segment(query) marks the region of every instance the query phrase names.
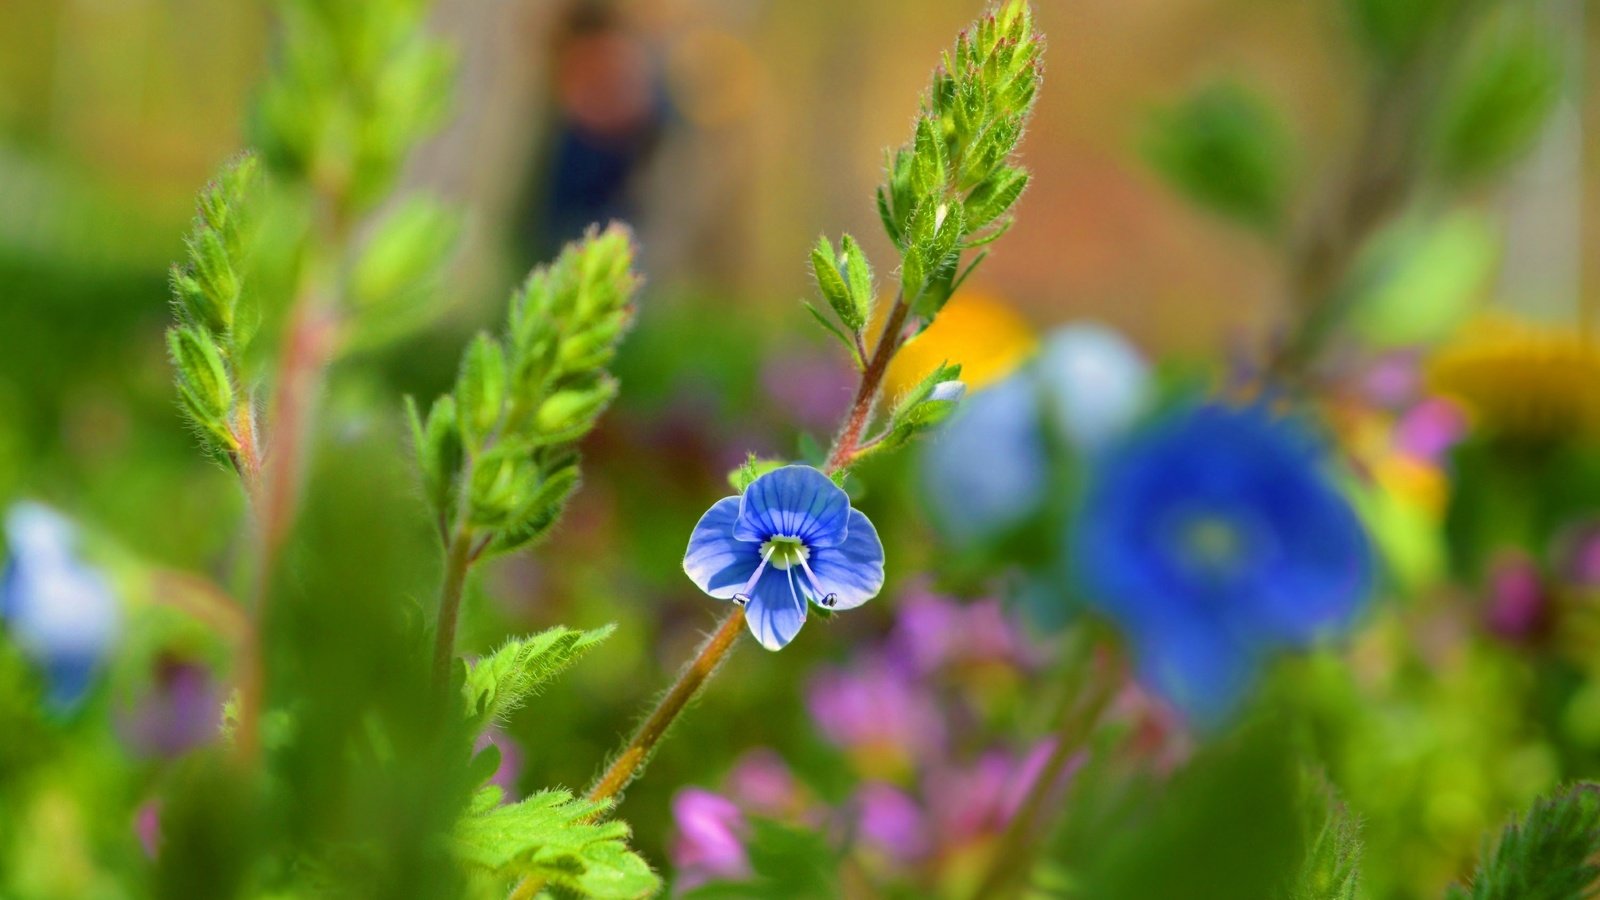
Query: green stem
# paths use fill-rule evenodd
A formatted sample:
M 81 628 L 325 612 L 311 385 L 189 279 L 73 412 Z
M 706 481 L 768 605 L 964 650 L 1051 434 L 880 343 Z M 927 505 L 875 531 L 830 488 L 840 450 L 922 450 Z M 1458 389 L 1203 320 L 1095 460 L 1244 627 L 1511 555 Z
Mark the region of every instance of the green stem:
M 454 654 L 456 630 L 467 576 L 474 558 L 472 536 L 466 528 L 459 528 L 447 548 L 436 627 L 433 667 L 433 675 L 436 692 L 442 696 L 449 685 Z

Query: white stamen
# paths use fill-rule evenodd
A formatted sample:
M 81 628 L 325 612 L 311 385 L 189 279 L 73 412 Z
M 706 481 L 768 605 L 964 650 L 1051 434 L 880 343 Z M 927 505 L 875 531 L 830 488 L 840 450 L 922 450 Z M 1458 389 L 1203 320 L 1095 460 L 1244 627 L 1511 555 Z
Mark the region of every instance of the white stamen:
M 833 608 L 837 602 L 837 594 L 825 591 L 804 557 L 799 562 L 819 599 L 819 603 L 826 608 Z
M 775 548 L 769 546 L 757 568 L 742 589 L 734 594 L 732 599 L 740 606 L 747 606 L 751 599 L 749 594 L 763 573 L 772 557 Z

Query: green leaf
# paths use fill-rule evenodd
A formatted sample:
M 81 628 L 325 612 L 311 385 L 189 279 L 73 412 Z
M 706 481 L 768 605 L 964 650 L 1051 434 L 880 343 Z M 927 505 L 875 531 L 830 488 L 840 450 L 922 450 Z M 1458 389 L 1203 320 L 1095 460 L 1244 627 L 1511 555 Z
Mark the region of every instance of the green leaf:
M 1355 900 L 1359 896 L 1362 849 L 1360 838 L 1360 823 L 1338 799 L 1330 785 L 1316 782 L 1305 803 L 1306 854 L 1299 871 L 1285 894 L 1285 900 Z
M 984 228 L 1007 214 L 1020 198 L 1029 182 L 1029 173 L 1020 167 L 1006 166 L 974 189 L 966 204 L 967 228 L 974 231 Z
M 489 554 L 496 555 L 511 552 L 529 546 L 544 537 L 557 522 L 568 500 L 580 484 L 579 458 L 577 452 L 564 452 L 557 459 L 541 462 L 542 481 L 520 510 L 513 513 L 510 521 L 495 537 L 489 547 Z
M 550 790 L 537 793 L 519 803 L 491 808 L 464 817 L 457 826 L 454 837 L 455 853 L 462 862 L 505 879 L 530 877 L 584 896 L 599 898 L 638 898 L 657 892 L 662 883 L 645 861 L 626 845 L 631 829 L 621 821 L 594 822 L 610 805 L 578 799 L 566 791 Z
M 1392 67 L 1411 58 L 1461 4 L 1461 0 L 1342 0 L 1353 31 L 1363 47 L 1383 66 Z
M 232 333 L 249 276 L 255 220 L 261 186 L 259 161 L 249 153 L 230 162 L 197 198 L 197 215 L 192 228 L 184 240 L 187 264 L 173 269 L 171 284 L 180 319 L 214 334 L 228 352 L 237 352 Z
M 1145 142 L 1145 156 L 1154 169 L 1179 193 L 1214 213 L 1266 234 L 1275 233 L 1284 222 L 1291 183 L 1288 161 L 1291 139 L 1278 114 L 1259 96 L 1237 83 L 1221 82 L 1204 87 L 1174 107 L 1155 116 Z
M 464 437 L 480 443 L 493 433 L 501 422 L 507 398 L 507 364 L 501 344 L 486 334 L 479 334 L 470 346 L 463 357 L 455 393 Z
M 1432 221 L 1404 220 L 1379 233 L 1359 255 L 1345 289 L 1351 297 L 1350 327 L 1364 339 L 1379 347 L 1403 347 L 1430 344 L 1447 338 L 1474 311 L 1495 270 L 1500 250 L 1496 231 L 1486 215 L 1462 210 Z
M 178 385 L 183 408 L 194 425 L 219 446 L 231 450 L 238 450 L 238 443 L 231 432 L 230 421 L 235 395 L 221 352 L 210 335 L 198 327 L 180 326 L 168 330 L 169 353 L 178 373 Z
M 1491 18 L 1458 63 L 1452 78 L 1445 88 L 1433 130 L 1432 150 L 1438 174 L 1448 182 L 1469 183 L 1494 175 L 1532 145 L 1562 94 L 1563 70 L 1559 48 L 1533 22 L 1509 16 Z
M 361 248 L 349 280 L 348 297 L 357 314 L 354 338 L 365 347 L 393 340 L 421 326 L 440 311 L 441 305 L 434 302 L 462 228 L 460 216 L 432 199 L 413 196 L 383 218 Z
M 463 691 L 468 717 L 479 730 L 495 721 L 502 721 L 553 678 L 611 635 L 616 627 L 609 625 L 599 629 L 583 631 L 558 626 L 527 637 L 509 640 L 493 653 L 468 666 Z
M 855 315 L 864 325 L 871 317 L 875 300 L 875 290 L 872 271 L 864 252 L 856 240 L 847 233 L 842 236 L 843 269 L 848 282 L 851 301 L 855 308 Z
M 456 405 L 453 397 L 447 395 L 437 399 L 425 419 L 419 422 L 415 403 L 407 397 L 407 405 L 418 464 L 422 474 L 426 496 L 434 513 L 440 520 L 446 534 L 456 513 L 455 490 L 465 456 L 464 446 L 459 427 Z
M 750 484 L 762 475 L 789 464 L 786 460 L 761 458 L 751 452 L 741 466 L 729 473 L 728 478 L 729 483 L 737 493 L 743 494 Z
M 855 342 L 851 337 L 845 334 L 835 322 L 827 317 L 809 302 L 802 301 L 802 304 L 819 324 L 842 343 L 849 353 L 857 369 L 863 368 L 865 363 Z
M 819 291 L 847 329 L 853 333 L 859 333 L 865 322 L 839 267 L 839 261 L 831 242 L 825 237 L 820 237 L 811 254 L 811 267 Z
M 1506 826 L 1496 847 L 1487 852 L 1469 886 L 1452 888 L 1450 897 L 1474 900 L 1586 900 L 1600 895 L 1600 785 L 1581 783 L 1565 788 L 1537 802 L 1521 822 Z

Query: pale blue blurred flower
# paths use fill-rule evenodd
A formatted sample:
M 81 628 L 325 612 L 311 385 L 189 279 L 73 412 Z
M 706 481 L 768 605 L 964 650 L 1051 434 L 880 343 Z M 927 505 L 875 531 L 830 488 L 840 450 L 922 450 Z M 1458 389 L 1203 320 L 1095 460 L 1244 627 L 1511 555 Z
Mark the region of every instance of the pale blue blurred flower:
M 1049 478 L 1049 460 L 1045 436 L 1039 422 L 1037 398 L 1030 379 L 1021 373 L 973 394 L 929 440 L 921 453 L 922 492 L 941 531 L 957 545 L 970 545 L 1018 526 L 1037 508 Z
M 74 525 L 56 512 L 38 503 L 25 502 L 14 505 L 6 515 L 5 527 L 8 556 L 0 588 L 0 620 L 11 640 L 46 674 L 49 704 L 61 710 L 75 705 L 88 690 L 101 663 L 118 638 L 121 622 L 117 602 L 104 576 L 81 561 L 77 553 L 78 533 Z
M 1032 368 L 1036 381 L 1041 386 L 1052 421 L 1070 445 L 1084 453 L 1095 452 L 1126 431 L 1144 411 L 1153 386 L 1148 364 L 1118 332 L 1096 323 L 1066 326 L 1053 332 L 1046 340 Z
M 926 444 L 921 459 L 922 492 L 939 529 L 956 546 L 968 546 L 995 539 L 1022 525 L 1043 508 L 1052 487 L 1050 448 L 1057 443 L 1089 456 L 1128 429 L 1146 411 L 1152 391 L 1152 378 L 1142 358 L 1120 335 L 1102 325 L 1086 324 L 1058 328 L 1046 340 L 1039 354 L 1026 366 L 1000 382 L 974 392 Z

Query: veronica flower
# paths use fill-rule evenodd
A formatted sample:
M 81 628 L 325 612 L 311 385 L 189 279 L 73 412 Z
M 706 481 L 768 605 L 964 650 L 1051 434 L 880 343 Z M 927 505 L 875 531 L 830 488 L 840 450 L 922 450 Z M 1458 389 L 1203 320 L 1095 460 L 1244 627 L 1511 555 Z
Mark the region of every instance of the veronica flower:
M 74 706 L 88 690 L 95 672 L 117 638 L 121 624 L 116 599 L 102 574 L 84 564 L 77 555 L 77 530 L 71 523 L 47 507 L 34 503 L 21 503 L 11 508 L 4 521 L 9 555 L 0 585 L 0 621 L 16 645 L 46 673 L 49 704 L 59 709 Z
M 1315 439 L 1295 419 L 1274 417 L 1260 406 L 1237 409 L 1208 404 L 1185 408 L 1108 450 L 1088 490 L 1074 536 L 1073 557 L 1090 601 L 1116 622 L 1131 640 L 1145 681 L 1201 722 L 1219 721 L 1241 700 L 1264 653 L 1279 647 L 1299 647 L 1351 623 L 1373 580 L 1373 563 L 1368 541 L 1356 514 L 1323 467 Z
M 880 539 L 866 516 L 850 507 L 848 495 L 821 471 L 808 466 L 790 465 L 755 478 L 742 495 L 721 499 L 702 517 L 692 533 L 683 564 L 686 573 L 708 596 L 745 605 L 749 629 L 763 647 L 775 651 L 787 645 L 803 627 L 809 602 L 834 611 L 860 607 L 878 593 L 884 583 L 884 555 Z

